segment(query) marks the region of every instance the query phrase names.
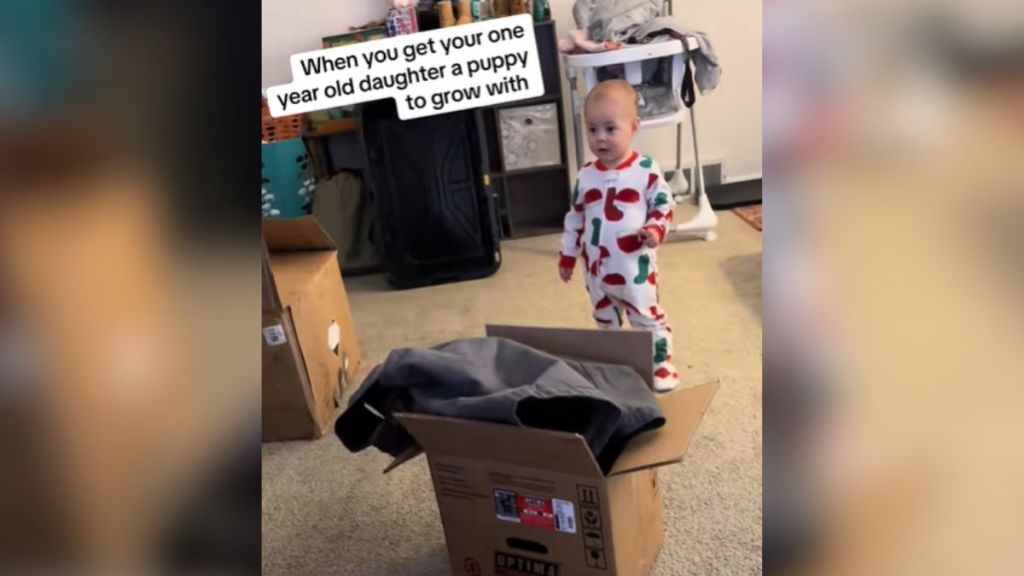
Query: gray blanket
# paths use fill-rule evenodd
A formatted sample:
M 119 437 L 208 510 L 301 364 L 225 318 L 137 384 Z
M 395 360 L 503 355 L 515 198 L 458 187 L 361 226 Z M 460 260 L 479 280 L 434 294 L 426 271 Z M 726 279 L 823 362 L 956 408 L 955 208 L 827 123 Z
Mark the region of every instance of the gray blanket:
M 577 0 L 573 7 L 573 15 L 578 29 L 587 31 L 589 39 L 598 42 L 608 41 L 627 42 L 644 23 L 658 16 L 662 8 L 662 0 Z
M 629 439 L 641 432 L 663 426 L 664 418 L 653 394 L 646 383 L 633 369 L 625 366 L 562 359 L 509 340 L 497 338 L 475 338 L 455 341 L 432 349 L 401 349 L 393 351 L 383 363 L 373 369 L 335 424 L 335 433 L 349 450 L 357 452 L 371 445 L 395 457 L 415 446 L 415 442 L 390 415 L 400 412 L 423 413 L 578 433 L 583 436 L 602 469 L 609 470 Z
M 647 21 L 633 31 L 632 41 L 644 43 L 672 38 L 684 41 L 688 38 L 694 38 L 698 46 L 697 50 L 687 49 L 687 58 L 693 63 L 695 83 L 702 94 L 711 91 L 718 85 L 721 74 L 721 69 L 717 55 L 708 36 L 704 33 L 688 27 L 682 24 L 673 17 L 658 17 Z

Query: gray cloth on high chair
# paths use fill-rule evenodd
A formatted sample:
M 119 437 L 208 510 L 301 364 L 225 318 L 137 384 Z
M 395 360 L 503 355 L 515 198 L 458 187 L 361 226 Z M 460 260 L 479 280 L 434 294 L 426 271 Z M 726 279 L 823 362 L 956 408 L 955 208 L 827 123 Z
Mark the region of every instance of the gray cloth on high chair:
M 702 94 L 713 90 L 718 84 L 721 74 L 721 69 L 717 55 L 708 36 L 704 33 L 691 28 L 684 25 L 674 18 L 665 16 L 654 18 L 645 22 L 639 27 L 633 31 L 632 40 L 636 42 L 645 43 L 669 39 L 670 38 L 684 41 L 688 38 L 693 38 L 699 47 L 695 50 L 687 49 L 687 58 L 693 63 L 695 83 Z
M 371 445 L 393 456 L 399 456 L 416 445 L 414 439 L 391 417 L 393 413 L 409 412 L 461 418 L 577 433 L 584 438 L 604 472 L 610 469 L 628 441 L 638 433 L 663 426 L 665 420 L 653 393 L 646 382 L 630 367 L 593 362 L 562 359 L 507 339 L 497 338 L 475 338 L 454 341 L 431 349 L 399 349 L 391 352 L 384 363 L 375 367 L 351 399 L 348 407 L 335 423 L 335 433 L 350 451 L 358 452 Z
M 644 23 L 660 15 L 662 7 L 662 0 L 577 0 L 573 7 L 573 13 L 577 28 L 586 31 L 589 39 L 598 42 L 612 41 L 625 42 L 632 38 L 636 30 L 640 29 Z

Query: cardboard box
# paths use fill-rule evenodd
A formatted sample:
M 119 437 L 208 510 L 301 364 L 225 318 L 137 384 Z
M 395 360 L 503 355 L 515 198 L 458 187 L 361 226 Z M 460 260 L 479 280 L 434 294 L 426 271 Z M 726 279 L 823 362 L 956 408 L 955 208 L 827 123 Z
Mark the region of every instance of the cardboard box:
M 581 435 L 417 414 L 395 415 L 427 453 L 454 574 L 460 576 L 647 576 L 662 546 L 664 531 L 657 468 L 680 461 L 717 387 L 716 383 L 678 390 L 658 397 L 667 421 L 663 428 L 634 437 L 607 476 L 603 474 Z M 632 366 L 651 383 L 653 342 L 648 332 L 571 330 L 491 326 L 487 335 L 508 338 L 558 355 Z M 392 463 L 389 471 L 412 456 L 408 454 Z
M 265 260 L 269 259 L 263 275 L 262 354 L 263 358 L 262 435 L 264 441 L 316 438 L 329 431 L 342 406 L 342 394 L 346 382 L 355 376 L 361 357 L 338 261 L 336 245 L 313 217 L 283 220 L 263 220 L 263 237 L 266 245 Z

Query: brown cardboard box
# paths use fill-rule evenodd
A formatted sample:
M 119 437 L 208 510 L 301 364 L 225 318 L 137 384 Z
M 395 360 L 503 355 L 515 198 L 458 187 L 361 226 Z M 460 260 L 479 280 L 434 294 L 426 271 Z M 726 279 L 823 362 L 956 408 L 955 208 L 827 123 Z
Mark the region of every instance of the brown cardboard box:
M 667 421 L 663 428 L 640 435 L 632 440 L 607 476 L 602 473 L 581 435 L 425 415 L 399 414 L 398 418 L 427 453 L 454 574 L 458 576 L 647 576 L 661 548 L 664 534 L 660 493 L 656 468 L 680 461 L 718 385 L 712 383 L 658 396 Z M 575 330 L 491 326 L 487 335 L 504 337 L 560 355 L 632 366 L 650 383 L 651 375 L 652 340 L 648 332 Z M 395 461 L 389 470 L 409 457 Z
M 334 243 L 313 217 L 263 221 L 263 235 L 269 255 L 269 268 L 264 267 L 262 337 L 263 371 L 262 434 L 264 441 L 316 438 L 328 431 L 340 410 L 344 383 L 356 374 L 361 358 Z

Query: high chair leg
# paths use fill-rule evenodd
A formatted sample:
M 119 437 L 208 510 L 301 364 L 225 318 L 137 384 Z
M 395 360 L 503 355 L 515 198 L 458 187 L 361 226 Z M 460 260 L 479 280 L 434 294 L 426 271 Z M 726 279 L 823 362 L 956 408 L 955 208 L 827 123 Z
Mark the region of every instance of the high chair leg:
M 674 232 L 682 234 L 693 234 L 701 236 L 705 241 L 714 241 L 717 237 L 716 228 L 718 219 L 711 206 L 706 194 L 703 170 L 700 159 L 694 108 L 689 109 L 694 152 L 694 162 L 693 177 L 697 196 L 698 214 L 688 222 L 681 223 L 674 228 Z

